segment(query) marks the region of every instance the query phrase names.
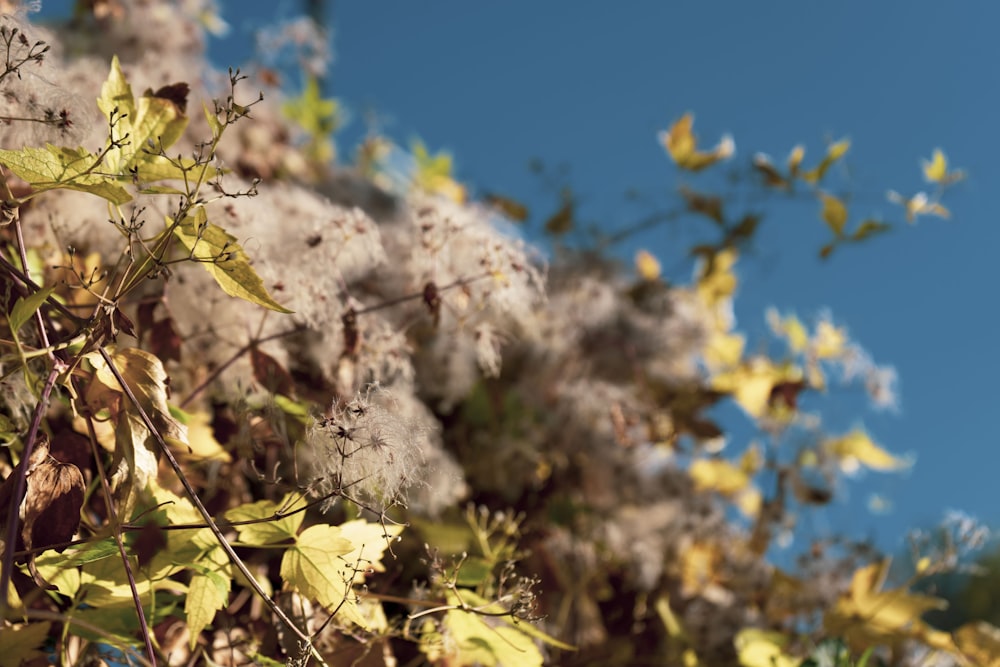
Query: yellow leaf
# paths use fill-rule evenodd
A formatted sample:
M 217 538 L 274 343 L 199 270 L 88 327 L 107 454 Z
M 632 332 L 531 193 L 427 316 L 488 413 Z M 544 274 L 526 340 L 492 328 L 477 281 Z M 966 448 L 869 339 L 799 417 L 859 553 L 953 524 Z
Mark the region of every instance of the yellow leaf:
M 753 628 L 745 628 L 737 633 L 734 641 L 741 667 L 796 667 L 800 664 L 801 660 L 788 655 L 783 650 L 788 642 L 788 638 L 777 632 L 770 632 Z
M 711 379 L 713 389 L 731 394 L 736 402 L 753 418 L 760 418 L 767 413 L 772 391 L 779 382 L 799 380 L 799 374 L 794 367 L 778 367 L 767 357 L 754 357 L 732 370 L 717 374 Z
M 308 528 L 297 537 L 295 545 L 286 550 L 281 562 L 280 573 L 282 579 L 305 596 L 317 602 L 329 611 L 337 609 L 342 618 L 364 628 L 367 623 L 357 610 L 352 589 L 353 563 L 349 564 L 341 557 L 352 552 L 354 547 L 349 540 L 344 538 L 339 527 L 328 525 L 316 525 Z
M 735 151 L 735 145 L 732 138 L 726 134 L 712 151 L 698 151 L 696 138 L 692 131 L 693 119 L 693 114 L 687 113 L 672 125 L 670 129 L 660 133 L 659 138 L 670 156 L 680 168 L 692 171 L 699 171 L 721 160 L 731 157 Z
M 697 270 L 697 293 L 703 303 L 711 307 L 728 302 L 735 292 L 738 282 L 737 278 L 733 269 L 738 257 L 737 250 L 730 248 L 726 248 L 716 254 L 711 261 L 702 261 Z
M 259 522 L 235 526 L 241 542 L 248 545 L 262 546 L 272 544 L 279 544 L 295 538 L 304 517 L 304 512 L 294 512 L 305 505 L 305 499 L 298 494 L 288 493 L 280 503 L 264 500 L 249 504 L 240 505 L 227 511 L 224 517 L 233 522 L 261 520 Z M 277 518 L 280 513 L 289 515 Z
M 984 621 L 966 623 L 954 632 L 954 639 L 960 651 L 974 664 L 984 667 L 1000 667 L 1000 628 Z
M 184 606 L 190 636 L 189 641 L 189 649 L 193 651 L 198 642 L 201 631 L 210 625 L 218 611 L 224 607 L 228 601 L 231 582 L 231 578 L 226 574 L 216 571 L 208 571 L 193 574 L 190 583 Z
M 855 572 L 850 588 L 824 616 L 824 627 L 829 635 L 843 637 L 854 650 L 859 652 L 870 646 L 884 644 L 895 644 L 907 639 L 915 639 L 945 650 L 954 650 L 946 633 L 936 632 L 921 620 L 922 615 L 931 610 L 946 608 L 947 604 L 944 600 L 914 593 L 902 588 L 889 590 L 882 590 L 889 567 L 889 559 L 860 568 Z
M 682 552 L 680 559 L 680 572 L 681 594 L 686 598 L 691 598 L 702 593 L 711 586 L 717 586 L 718 568 L 723 558 L 719 546 L 711 542 L 695 542 Z
M 270 296 L 261 279 L 251 265 L 249 258 L 233 236 L 208 221 L 204 206 L 198 206 L 193 214 L 174 227 L 175 234 L 194 259 L 210 273 L 225 293 L 281 313 L 292 312 L 279 304 Z M 168 227 L 172 222 L 168 216 L 167 221 Z
M 797 317 L 790 315 L 782 319 L 774 308 L 767 310 L 766 317 L 767 321 L 772 331 L 777 335 L 785 338 L 791 351 L 796 354 L 800 354 L 805 351 L 808 345 L 808 334 L 805 327 Z
M 635 260 L 635 266 L 641 278 L 646 281 L 655 281 L 660 277 L 661 271 L 661 266 L 658 260 L 652 254 L 645 250 L 641 250 L 636 253 Z
M 187 125 L 188 119 L 181 107 L 174 100 L 158 96 L 150 90 L 136 101 L 131 88 L 123 74 L 118 57 L 114 55 L 108 77 L 103 85 L 98 105 L 110 123 L 114 124 L 112 131 L 114 140 L 123 144 L 109 147 L 106 157 L 106 171 L 113 175 L 131 179 L 132 175 L 129 170 L 147 162 L 155 161 L 157 153 L 170 147 L 179 139 Z M 186 84 L 177 84 L 184 87 L 186 93 Z
M 719 459 L 700 459 L 693 462 L 689 469 L 689 474 L 698 490 L 712 490 L 724 495 L 733 495 L 747 488 L 751 482 L 749 475 L 739 467 L 725 460 Z
M 817 184 L 821 181 L 828 169 L 846 153 L 850 146 L 850 141 L 845 139 L 834 143 L 828 147 L 826 156 L 821 161 L 817 167 L 802 174 L 803 180 L 811 184 Z
M 0 667 L 16 667 L 45 657 L 46 653 L 42 648 L 48 638 L 51 622 L 45 621 L 5 627 L 0 635 Z
M 213 429 L 211 425 L 211 417 L 207 412 L 185 413 L 177 408 L 173 408 L 174 413 L 180 415 L 187 428 L 188 438 L 187 446 L 180 446 L 181 455 L 186 455 L 195 460 L 202 461 L 214 460 L 231 463 L 232 457 L 215 438 Z
M 846 207 L 842 201 L 835 197 L 826 193 L 819 193 L 823 204 L 821 216 L 837 237 L 843 236 L 843 229 L 847 221 L 848 214 Z
M 430 154 L 425 145 L 419 141 L 415 141 L 412 148 L 414 159 L 416 163 L 415 184 L 422 189 L 430 193 L 439 194 L 459 203 L 463 203 L 466 199 L 466 192 L 464 186 L 455 181 L 452 175 L 453 165 L 451 154 L 442 151 L 435 155 Z
M 710 371 L 719 371 L 732 368 L 738 365 L 742 357 L 745 341 L 741 334 L 731 334 L 716 331 L 710 336 L 702 353 L 706 365 Z
M 811 353 L 819 359 L 832 359 L 841 357 L 845 353 L 847 340 L 845 329 L 836 327 L 825 318 L 818 323 L 811 344 Z
M 872 441 L 868 435 L 862 430 L 855 430 L 842 437 L 827 440 L 823 446 L 826 452 L 840 460 L 842 468 L 849 471 L 860 465 L 879 471 L 892 471 L 910 466 L 910 461 L 895 457 Z
M 97 155 L 90 153 L 83 148 L 71 149 L 49 145 L 43 148 L 27 147 L 17 150 L 0 150 L 0 161 L 19 177 L 31 184 L 36 193 L 59 188 L 67 189 L 89 193 L 103 198 L 116 205 L 121 205 L 131 200 L 132 196 L 120 185 L 98 172 L 99 163 Z
M 924 177 L 926 181 L 945 186 L 959 181 L 963 179 L 965 175 L 963 171 L 957 170 L 950 172 L 948 170 L 947 158 L 941 149 L 935 147 L 930 161 L 925 160 L 921 160 Z
M 403 525 L 372 523 L 359 519 L 340 524 L 341 536 L 351 542 L 353 549 L 343 556 L 343 562 L 350 564 L 360 564 L 360 569 L 356 574 L 353 583 L 359 584 L 364 582 L 367 571 L 384 572 L 385 568 L 381 561 L 385 552 L 403 529 Z
M 446 635 L 445 650 L 448 658 L 443 662 L 458 667 L 480 665 L 484 667 L 542 667 L 543 657 L 532 639 L 515 628 L 507 625 L 496 627 L 490 625 L 481 617 L 471 612 L 454 609 L 446 612 L 443 624 Z

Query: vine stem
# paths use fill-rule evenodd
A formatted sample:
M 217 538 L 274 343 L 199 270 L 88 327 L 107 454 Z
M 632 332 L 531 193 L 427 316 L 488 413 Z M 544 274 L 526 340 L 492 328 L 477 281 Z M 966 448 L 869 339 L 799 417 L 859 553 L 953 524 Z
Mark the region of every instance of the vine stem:
M 5 616 L 8 608 L 8 596 L 14 565 L 14 558 L 19 522 L 19 509 L 26 490 L 27 462 L 29 461 L 35 445 L 42 418 L 60 371 L 58 367 L 54 367 L 49 373 L 36 406 L 25 442 L 21 465 L 17 466 L 12 474 L 17 476 L 9 503 L 7 515 L 8 519 L 4 539 L 4 548 L 2 564 L 0 571 L 0 617 Z
M 197 495 L 171 451 L 114 363 L 109 353 L 101 346 L 99 352 L 146 427 L 152 435 L 184 488 L 186 493 L 233 564 L 246 579 L 253 589 L 275 616 L 308 647 L 313 656 L 323 665 L 327 664 L 312 644 L 312 639 L 298 628 L 295 624 L 264 590 L 230 544 L 213 518 Z

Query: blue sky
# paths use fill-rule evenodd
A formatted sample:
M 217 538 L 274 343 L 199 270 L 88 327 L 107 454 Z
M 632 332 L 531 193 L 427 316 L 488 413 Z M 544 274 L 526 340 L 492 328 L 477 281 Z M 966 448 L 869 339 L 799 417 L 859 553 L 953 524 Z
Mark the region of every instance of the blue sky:
M 710 144 L 726 131 L 734 136 L 738 153 L 731 164 L 746 170 L 753 152 L 764 151 L 781 160 L 796 142 L 807 145 L 807 164 L 818 157 L 828 140 L 849 136 L 853 147 L 834 181 L 854 193 L 850 220 L 876 214 L 902 223 L 900 212 L 884 198 L 889 187 L 908 194 L 924 187 L 918 163 L 937 146 L 970 175 L 947 198 L 953 220 L 930 218 L 859 247 L 846 249 L 824 264 L 815 257 L 827 234 L 814 202 L 773 206 L 752 253 L 743 259 L 736 315 L 752 343 L 765 338 L 764 309 L 771 305 L 809 318 L 827 308 L 880 363 L 894 364 L 901 378 L 901 409 L 897 415 L 864 411 L 859 397 L 837 393 L 824 404 L 831 429 L 863 424 L 885 447 L 918 457 L 908 476 L 873 475 L 847 488 L 848 502 L 806 521 L 820 534 L 832 527 L 874 537 L 889 550 L 899 549 L 907 527 L 936 524 L 946 509 L 963 509 L 995 526 L 1000 524 L 995 477 L 1000 465 L 998 429 L 990 411 L 997 405 L 1000 356 L 996 340 L 1000 316 L 992 294 L 998 283 L 994 256 L 1000 242 L 989 193 L 1000 176 L 996 161 L 1000 43 L 993 34 L 1000 21 L 1000 4 L 985 2 L 952 4 L 920 0 L 903 2 L 769 3 L 573 2 L 384 2 L 333 2 L 334 60 L 327 91 L 351 109 L 352 123 L 338 136 L 343 150 L 364 133 L 364 114 L 375 111 L 388 135 L 405 142 L 418 135 L 432 148 L 453 152 L 459 178 L 474 187 L 520 197 L 541 213 L 554 208 L 555 199 L 526 168 L 530 157 L 570 167 L 568 182 L 582 197 L 582 217 L 612 228 L 638 220 L 648 209 L 622 199 L 630 187 L 662 205 L 675 204 L 678 183 L 718 187 L 719 180 L 682 177 L 666 157 L 655 135 L 687 110 L 696 113 L 695 131 Z M 243 63 L 253 30 L 294 13 L 298 3 L 222 2 L 232 32 L 212 45 L 213 60 L 221 66 Z M 680 261 L 691 240 L 709 229 L 700 222 L 688 220 L 644 235 L 619 250 L 627 258 L 641 245 L 658 255 L 677 279 L 689 275 L 689 266 Z M 870 490 L 887 494 L 895 508 L 887 516 L 867 513 L 864 500 Z
M 933 2 L 754 3 L 464 2 L 425 3 L 339 2 L 333 8 L 335 62 L 329 90 L 354 109 L 356 133 L 366 108 L 384 116 L 389 133 L 402 140 L 418 135 L 433 148 L 448 148 L 456 157 L 459 177 L 473 185 L 525 198 L 543 210 L 555 204 L 525 167 L 530 157 L 570 166 L 569 184 L 583 196 L 583 216 L 611 227 L 636 221 L 647 209 L 626 203 L 621 194 L 635 187 L 658 202 L 669 203 L 680 176 L 656 141 L 656 133 L 689 109 L 696 114 L 695 129 L 706 143 L 729 131 L 736 138 L 736 164 L 745 168 L 756 150 L 782 158 L 795 143 L 803 142 L 814 160 L 829 140 L 849 136 L 853 144 L 846 163 L 855 200 L 851 214 L 902 217 L 884 197 L 887 187 L 909 193 L 923 187 L 919 161 L 939 146 L 971 176 L 949 196 L 952 221 L 930 218 L 820 263 L 815 253 L 827 237 L 815 203 L 773 207 L 753 255 L 743 261 L 736 316 L 751 340 L 765 337 L 764 309 L 771 305 L 809 317 L 827 307 L 880 362 L 895 364 L 901 379 L 901 411 L 894 415 L 860 411 L 861 401 L 837 394 L 825 403 L 832 428 L 862 423 L 892 451 L 916 453 L 917 466 L 906 476 L 871 475 L 849 491 L 849 503 L 814 519 L 816 531 L 845 526 L 856 536 L 871 535 L 888 548 L 897 549 L 908 526 L 935 524 L 947 508 L 963 509 L 994 525 L 1000 524 L 995 477 L 1000 464 L 1000 432 L 990 412 L 997 402 L 1000 361 L 995 340 L 1000 317 L 989 296 L 997 282 L 994 254 L 1000 240 L 988 194 L 1000 176 L 991 146 L 998 146 L 996 65 L 1000 49 L 992 30 L 1000 21 L 1000 5 L 985 3 L 949 5 Z M 649 233 L 621 251 L 629 257 L 636 244 L 652 250 L 671 268 L 686 248 L 687 231 L 671 228 Z M 875 489 L 893 500 L 892 514 L 868 514 L 864 500 Z

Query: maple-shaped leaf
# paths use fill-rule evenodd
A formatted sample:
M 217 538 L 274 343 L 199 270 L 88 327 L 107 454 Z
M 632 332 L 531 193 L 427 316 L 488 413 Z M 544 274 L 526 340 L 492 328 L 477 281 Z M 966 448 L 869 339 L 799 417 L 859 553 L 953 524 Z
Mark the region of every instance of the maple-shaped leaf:
M 329 611 L 337 610 L 338 616 L 363 628 L 367 625 L 365 618 L 358 611 L 352 588 L 356 563 L 348 563 L 343 557 L 355 550 L 355 546 L 343 536 L 339 527 L 328 525 L 316 525 L 308 528 L 298 535 L 294 545 L 286 549 L 281 562 L 280 574 L 283 580 L 306 597 L 317 602 Z
M 944 609 L 948 603 L 941 599 L 910 592 L 904 588 L 890 589 L 883 588 L 891 561 L 887 559 L 861 568 L 854 573 L 850 587 L 824 616 L 824 628 L 829 635 L 842 638 L 856 651 L 860 652 L 871 646 L 884 645 L 898 645 L 909 639 L 916 639 L 935 648 L 955 652 L 956 648 L 949 635 L 935 630 L 920 619 L 927 611 Z
M 295 539 L 304 517 L 304 512 L 293 512 L 303 507 L 305 503 L 303 497 L 288 493 L 280 503 L 264 500 L 232 508 L 225 513 L 225 517 L 231 522 L 252 521 L 260 521 L 235 526 L 241 543 L 254 546 L 262 546 L 282 543 Z
M 280 313 L 292 313 L 272 298 L 258 275 L 251 265 L 250 260 L 234 237 L 221 228 L 209 222 L 203 206 L 197 206 L 192 215 L 187 217 L 178 225 L 174 226 L 174 233 L 195 260 L 207 270 L 226 293 Z M 168 227 L 172 222 L 168 216 L 167 221 Z
M 41 664 L 49 664 L 45 659 L 48 654 L 44 649 L 49 637 L 51 622 L 46 621 L 6 626 L 0 636 L 0 665 L 7 666 L 34 664 L 41 660 Z
M 718 145 L 710 151 L 698 151 L 697 146 L 697 140 L 692 130 L 694 116 L 690 113 L 686 113 L 667 130 L 660 133 L 659 138 L 670 156 L 679 167 L 691 171 L 699 171 L 732 156 L 735 151 L 735 145 L 733 139 L 728 135 L 723 136 Z

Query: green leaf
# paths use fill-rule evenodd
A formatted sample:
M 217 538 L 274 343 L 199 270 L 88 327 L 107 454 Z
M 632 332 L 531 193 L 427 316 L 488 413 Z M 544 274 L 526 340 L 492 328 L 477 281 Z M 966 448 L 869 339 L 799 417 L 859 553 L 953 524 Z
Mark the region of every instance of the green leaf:
M 5 628 L 0 635 L 0 667 L 16 667 L 46 655 L 40 649 L 47 639 L 51 623 L 47 622 L 37 622 Z
M 488 625 L 484 619 L 474 613 L 458 610 L 450 610 L 445 615 L 443 624 L 449 640 L 449 647 L 454 659 L 447 664 L 466 666 L 481 665 L 488 667 L 542 667 L 543 657 L 531 638 L 517 629 L 506 625 L 495 627 Z
M 304 89 L 299 97 L 291 99 L 283 104 L 282 111 L 287 118 L 295 122 L 314 138 L 327 135 L 336 130 L 338 117 L 337 100 L 323 98 L 318 81 L 315 76 L 309 76 Z
M 36 192 L 40 192 L 60 188 L 90 193 L 103 198 L 117 205 L 125 204 L 132 199 L 131 195 L 111 178 L 93 172 L 98 165 L 99 157 L 81 148 L 73 149 L 48 145 L 44 148 L 28 147 L 17 150 L 0 150 L 0 161 L 8 167 L 18 176 L 30 184 Z
M 12 332 L 16 336 L 18 330 L 29 320 L 30 320 L 52 292 L 55 290 L 55 286 L 49 286 L 27 296 L 18 298 L 13 307 L 8 318 L 8 322 Z
M 223 131 L 223 125 L 213 110 L 208 105 L 203 103 L 203 107 L 206 119 L 212 132 L 213 139 L 218 139 L 221 135 Z
M 339 527 L 327 525 L 315 525 L 305 530 L 298 536 L 295 546 L 287 549 L 282 559 L 280 573 L 283 580 L 304 595 L 331 611 L 339 608 L 337 613 L 347 620 L 365 628 L 367 624 L 354 603 L 351 588 L 353 576 L 353 563 L 347 562 L 341 557 L 354 551 L 352 543 L 343 537 Z
M 200 633 L 211 623 L 218 611 L 224 607 L 229 598 L 230 578 L 212 570 L 200 574 L 196 574 L 192 577 L 185 603 L 185 612 L 190 633 L 189 648 L 193 651 L 198 641 Z
M 842 201 L 836 197 L 825 193 L 820 193 L 821 200 L 823 205 L 821 213 L 822 218 L 837 237 L 843 236 L 843 229 L 846 223 L 848 215 L 846 207 Z
M 114 556 L 118 556 L 119 552 L 117 544 L 114 538 L 110 537 L 89 544 L 76 551 L 65 553 L 63 557 L 65 565 L 70 566 L 76 566 Z
M 186 217 L 179 225 L 174 227 L 174 233 L 185 247 L 190 251 L 192 258 L 197 259 L 213 277 L 223 290 L 228 294 L 282 313 L 289 313 L 293 312 L 278 304 L 268 293 L 261 279 L 251 266 L 249 258 L 237 242 L 235 238 L 216 225 L 208 222 L 204 207 L 197 207 L 193 216 Z
M 232 522 L 273 519 L 265 522 L 235 526 L 242 544 L 261 546 L 281 543 L 295 538 L 305 514 L 301 512 L 275 519 L 279 511 L 286 512 L 301 508 L 305 502 L 303 497 L 289 493 L 280 504 L 265 500 L 239 506 L 226 512 L 225 517 Z
M 187 125 L 189 119 L 173 100 L 157 96 L 150 90 L 136 101 L 116 55 L 112 60 L 109 76 L 103 84 L 98 106 L 113 126 L 113 139 L 124 143 L 109 150 L 106 157 L 107 169 L 119 177 L 132 177 L 131 170 L 162 157 L 155 154 L 160 150 L 169 148 L 179 139 Z

